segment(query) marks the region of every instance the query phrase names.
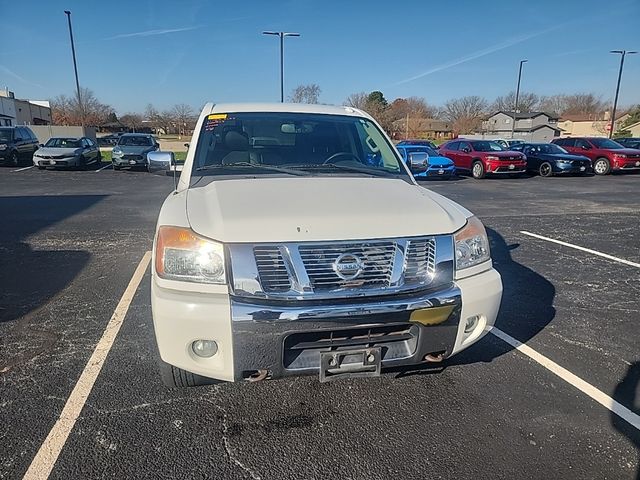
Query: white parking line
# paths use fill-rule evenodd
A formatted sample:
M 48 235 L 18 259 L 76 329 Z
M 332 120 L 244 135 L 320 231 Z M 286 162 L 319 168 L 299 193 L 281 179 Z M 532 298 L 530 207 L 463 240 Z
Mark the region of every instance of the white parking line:
M 638 268 L 640 268 L 640 263 L 634 262 L 620 258 L 607 254 L 583 247 L 558 240 L 540 235 L 525 231 L 520 231 L 520 233 L 539 239 L 547 241 L 561 245 L 571 248 L 579 250 L 611 260 L 624 264 Z
M 112 167 L 112 164 L 110 163 L 106 165 L 105 166 L 100 168 L 94 171 L 96 172 L 96 173 L 101 171 L 107 168 Z
M 15 170 L 12 171 L 14 172 L 18 172 L 26 170 L 33 168 L 34 168 L 34 165 L 30 165 L 32 166 L 25 167 Z
M 519 351 L 544 367 L 600 404 L 623 419 L 636 429 L 640 430 L 640 416 L 618 402 L 598 389 L 546 357 L 497 328 L 493 326 L 489 331 L 494 335 L 515 348 Z
M 91 356 L 79 378 L 64 407 L 61 414 L 38 451 L 23 478 L 44 480 L 48 478 L 65 443 L 80 414 L 108 354 L 121 327 L 131 302 L 150 262 L 151 252 L 147 251 L 144 255 L 137 267 L 127 287 Z

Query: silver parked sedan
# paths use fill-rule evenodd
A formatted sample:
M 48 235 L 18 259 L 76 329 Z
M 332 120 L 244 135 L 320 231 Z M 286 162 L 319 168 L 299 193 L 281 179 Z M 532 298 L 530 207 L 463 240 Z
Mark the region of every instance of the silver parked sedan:
M 60 137 L 51 138 L 35 152 L 33 159 L 34 165 L 40 169 L 44 169 L 48 167 L 74 167 L 82 169 L 86 169 L 88 165 L 93 164 L 97 167 L 101 164 L 102 157 L 98 146 L 92 139 L 85 137 L 78 138 Z

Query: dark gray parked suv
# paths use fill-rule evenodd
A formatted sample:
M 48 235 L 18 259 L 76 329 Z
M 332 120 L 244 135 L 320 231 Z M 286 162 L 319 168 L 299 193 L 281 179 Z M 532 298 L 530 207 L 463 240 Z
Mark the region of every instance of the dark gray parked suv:
M 158 150 L 160 147 L 158 143 L 152 135 L 148 134 L 134 133 L 136 134 L 125 134 L 121 135 L 116 146 L 112 149 L 112 164 L 114 170 L 119 170 L 124 167 L 142 167 L 147 168 L 147 153 Z
M 32 165 L 32 159 L 35 152 L 39 147 L 38 140 L 31 130 L 27 127 L 18 126 L 20 127 L 0 127 L 0 164 L 15 166 L 26 165 Z

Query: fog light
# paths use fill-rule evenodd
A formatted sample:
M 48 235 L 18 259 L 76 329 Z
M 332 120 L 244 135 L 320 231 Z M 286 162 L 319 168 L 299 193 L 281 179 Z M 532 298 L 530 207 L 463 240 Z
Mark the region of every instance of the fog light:
M 476 315 L 469 317 L 466 320 L 464 329 L 464 333 L 468 334 L 472 332 L 477 326 L 480 320 L 480 316 Z
M 197 340 L 192 343 L 192 349 L 195 354 L 199 357 L 204 358 L 208 358 L 213 356 L 217 353 L 218 349 L 217 342 L 210 340 Z

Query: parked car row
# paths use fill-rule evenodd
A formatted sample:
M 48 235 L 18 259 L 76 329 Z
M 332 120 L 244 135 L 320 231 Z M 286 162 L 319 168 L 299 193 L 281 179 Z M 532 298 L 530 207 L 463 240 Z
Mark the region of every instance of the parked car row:
M 444 143 L 437 150 L 431 147 L 431 142 L 415 140 L 400 142 L 396 147 L 416 178 L 439 176 L 449 178 L 455 173 L 469 174 L 478 180 L 490 175 L 518 176 L 526 172 L 538 174 L 544 177 L 560 174 L 590 174 L 603 175 L 620 171 L 640 171 L 640 140 L 632 138 L 615 141 L 606 138 L 594 137 L 555 138 L 551 143 L 527 143 L 523 141 L 478 140 L 459 138 Z

